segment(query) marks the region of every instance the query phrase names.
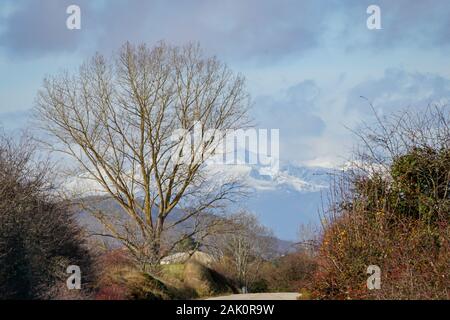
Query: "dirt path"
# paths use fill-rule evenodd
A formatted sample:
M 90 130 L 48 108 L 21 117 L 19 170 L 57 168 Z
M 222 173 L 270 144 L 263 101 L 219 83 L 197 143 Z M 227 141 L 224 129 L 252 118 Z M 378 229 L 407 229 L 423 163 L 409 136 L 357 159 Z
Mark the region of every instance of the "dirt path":
M 296 300 L 299 295 L 298 293 L 290 293 L 285 292 L 281 293 L 265 293 L 243 294 L 237 294 L 225 296 L 215 297 L 207 299 L 208 300 Z

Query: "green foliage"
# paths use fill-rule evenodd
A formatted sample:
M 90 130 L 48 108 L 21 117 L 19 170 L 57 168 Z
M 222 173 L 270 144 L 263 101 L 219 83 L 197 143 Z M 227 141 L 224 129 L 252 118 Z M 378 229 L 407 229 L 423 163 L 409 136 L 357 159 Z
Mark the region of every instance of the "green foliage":
M 179 263 L 177 264 L 170 264 L 162 265 L 162 272 L 165 277 L 171 279 L 176 279 L 182 281 L 185 267 L 185 264 Z
M 450 196 L 449 192 L 450 170 L 450 149 L 435 150 L 431 148 L 415 148 L 409 153 L 395 159 L 391 169 L 391 175 L 393 179 L 393 191 L 396 211 L 401 214 L 425 220 L 429 223 L 433 223 L 441 216 L 450 212 Z
M 191 236 L 187 236 L 189 237 L 185 237 L 177 246 L 176 245 L 175 252 L 188 252 L 196 249 L 199 247 L 199 243 Z
M 267 292 L 270 290 L 268 281 L 266 279 L 260 278 L 258 279 L 257 279 L 251 283 L 248 289 L 250 293 L 262 293 Z

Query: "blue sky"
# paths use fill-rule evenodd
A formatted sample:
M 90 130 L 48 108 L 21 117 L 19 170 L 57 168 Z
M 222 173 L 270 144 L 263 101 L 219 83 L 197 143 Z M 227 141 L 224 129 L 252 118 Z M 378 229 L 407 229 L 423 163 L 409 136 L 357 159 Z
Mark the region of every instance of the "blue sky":
M 363 120 L 370 120 L 368 104 L 359 96 L 364 96 L 373 101 L 378 112 L 383 114 L 406 107 L 421 108 L 430 103 L 445 103 L 450 95 L 450 4 L 445 0 L 418 1 L 414 0 L 381 1 L 350 0 L 346 1 L 328 0 L 232 0 L 224 1 L 208 0 L 174 1 L 152 0 L 69 0 L 2 0 L 0 4 L 0 124 L 7 130 L 14 130 L 26 126 L 34 98 L 44 76 L 66 68 L 73 69 L 96 51 L 109 55 L 125 41 L 153 43 L 162 39 L 175 44 L 198 40 L 207 53 L 216 55 L 246 77 L 254 105 L 253 112 L 259 128 L 280 128 L 281 159 L 308 165 L 334 165 L 342 161 L 353 142 L 350 132 L 345 127 L 353 127 Z M 66 7 L 74 3 L 81 7 L 82 30 L 71 30 L 66 29 Z M 374 3 L 381 8 L 381 30 L 369 30 L 366 25 L 366 8 Z

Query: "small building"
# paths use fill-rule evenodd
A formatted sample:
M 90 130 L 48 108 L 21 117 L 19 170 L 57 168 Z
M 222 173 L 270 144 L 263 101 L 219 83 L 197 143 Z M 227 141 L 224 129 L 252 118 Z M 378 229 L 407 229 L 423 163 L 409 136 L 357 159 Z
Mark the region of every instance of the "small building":
M 200 251 L 191 252 L 187 251 L 189 252 L 181 252 L 173 254 L 163 258 L 161 261 L 162 266 L 163 265 L 174 264 L 181 264 L 186 262 L 191 259 L 199 262 L 207 266 L 211 266 L 211 265 L 215 260 L 213 256 L 207 253 Z

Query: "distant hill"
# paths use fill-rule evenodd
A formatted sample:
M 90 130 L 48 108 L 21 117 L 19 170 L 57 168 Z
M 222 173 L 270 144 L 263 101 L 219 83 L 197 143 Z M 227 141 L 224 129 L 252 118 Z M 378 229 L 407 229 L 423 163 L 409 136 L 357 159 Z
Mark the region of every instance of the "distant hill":
M 315 167 L 308 167 L 291 164 L 284 164 L 277 171 L 254 165 L 232 165 L 219 168 L 220 176 L 237 175 L 243 179 L 251 191 L 250 195 L 243 201 L 238 203 L 238 208 L 231 207 L 229 211 L 244 208 L 257 215 L 262 223 L 274 231 L 276 237 L 285 240 L 287 244 L 297 240 L 297 232 L 301 224 L 319 224 L 319 212 L 322 206 L 322 201 L 326 198 L 331 178 L 334 169 Z M 113 201 L 106 199 L 99 201 L 100 197 L 92 196 L 89 201 L 95 202 L 99 209 L 114 212 L 121 211 L 120 207 Z M 81 211 L 78 216 L 84 225 L 99 228 L 99 222 L 85 212 Z M 175 210 L 168 219 L 180 217 L 183 212 Z M 183 227 L 189 227 L 189 220 Z M 283 243 L 282 248 L 287 247 Z
M 109 213 L 126 217 L 126 215 L 123 210 L 112 198 L 104 197 L 87 197 L 82 199 L 83 202 L 88 203 L 90 207 Z M 102 224 L 87 211 L 80 209 L 76 211 L 76 218 L 80 225 L 90 233 L 102 233 L 106 232 Z M 291 252 L 294 248 L 294 242 L 283 240 L 274 237 L 277 251 L 280 254 Z M 182 210 L 176 209 L 168 216 L 167 223 L 169 223 L 177 220 L 183 216 Z M 177 232 L 184 233 L 192 226 L 192 222 L 188 220 L 181 224 Z M 120 242 L 114 240 L 109 238 L 104 238 L 107 244 L 113 247 L 121 246 Z M 156 209 L 153 214 L 156 218 Z

